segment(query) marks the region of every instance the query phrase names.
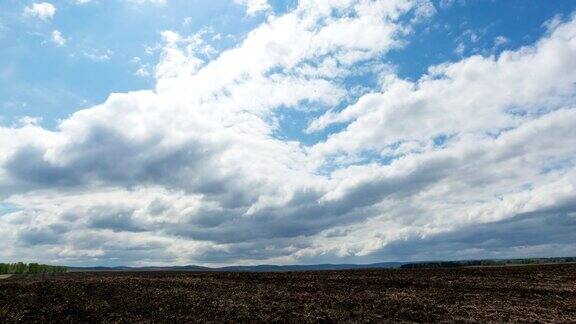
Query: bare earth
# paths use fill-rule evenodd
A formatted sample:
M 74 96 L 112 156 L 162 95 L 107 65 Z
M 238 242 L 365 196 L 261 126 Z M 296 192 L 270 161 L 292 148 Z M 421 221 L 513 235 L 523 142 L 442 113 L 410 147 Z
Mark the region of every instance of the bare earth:
M 305 322 L 425 322 L 452 321 L 493 322 L 576 322 L 576 264 L 556 265 L 445 269 L 364 270 L 344 271 L 273 273 L 125 272 L 71 273 L 42 277 L 13 277 L 0 281 L 0 322 L 150 322 L 267 322 L 274 321 L 300 323 Z

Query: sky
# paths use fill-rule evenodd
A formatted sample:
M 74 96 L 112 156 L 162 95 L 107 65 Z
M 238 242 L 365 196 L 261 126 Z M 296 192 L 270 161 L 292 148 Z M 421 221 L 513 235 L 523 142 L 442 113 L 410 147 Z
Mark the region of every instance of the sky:
M 0 0 L 0 262 L 25 261 L 83 266 L 106 265 L 222 265 L 344 263 L 564 256 L 576 254 L 576 1 L 389 0 L 45 0 Z

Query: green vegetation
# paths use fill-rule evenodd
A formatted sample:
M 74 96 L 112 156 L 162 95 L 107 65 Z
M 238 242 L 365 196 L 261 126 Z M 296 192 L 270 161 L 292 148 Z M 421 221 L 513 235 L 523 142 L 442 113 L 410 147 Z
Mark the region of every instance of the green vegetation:
M 535 258 L 513 259 L 489 260 L 476 260 L 454 261 L 444 261 L 422 262 L 406 264 L 402 265 L 401 268 L 409 268 L 413 269 L 418 268 L 455 268 L 460 267 L 483 266 L 493 266 L 516 265 L 543 264 L 569 263 L 576 262 L 576 257 L 559 257 L 557 258 Z
M 42 264 L 35 263 L 31 263 L 27 264 L 22 262 L 16 263 L 0 263 L 0 275 L 3 274 L 43 274 L 60 273 L 67 272 L 67 268 L 62 266 L 54 266 Z

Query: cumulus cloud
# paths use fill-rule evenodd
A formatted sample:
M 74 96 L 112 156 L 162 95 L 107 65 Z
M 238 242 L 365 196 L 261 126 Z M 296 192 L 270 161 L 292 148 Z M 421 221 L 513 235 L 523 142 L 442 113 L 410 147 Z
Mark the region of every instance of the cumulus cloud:
M 24 15 L 31 17 L 37 18 L 46 21 L 52 19 L 56 11 L 55 6 L 50 3 L 43 2 L 41 3 L 34 3 L 24 8 Z
M 412 260 L 429 260 L 450 259 L 454 260 L 488 258 L 548 257 L 574 255 L 576 251 L 576 245 L 573 239 L 573 234 L 576 229 L 576 214 L 574 206 L 564 206 L 559 208 L 533 213 L 521 214 L 500 221 L 463 227 L 457 230 L 425 237 L 413 237 L 403 240 L 399 240 L 384 247 L 373 254 L 373 258 L 400 259 L 408 257 Z
M 66 44 L 66 40 L 63 36 L 61 32 L 57 30 L 53 30 L 51 35 L 52 41 L 55 45 L 60 47 L 65 45 Z
M 576 183 L 575 147 L 576 19 L 559 23 L 535 44 L 493 56 L 474 56 L 435 66 L 417 81 L 403 80 L 387 68 L 376 69 L 381 80 L 377 89 L 368 89 L 354 99 L 345 78 L 373 72 L 375 64 L 391 50 L 400 50 L 413 26 L 433 13 L 426 1 L 301 1 L 293 11 L 271 18 L 249 33 L 240 45 L 220 53 L 206 40 L 213 36 L 207 29 L 190 36 L 164 30 L 160 59 L 154 71 L 157 82 L 153 90 L 113 94 L 102 104 L 75 113 L 50 131 L 34 123 L 0 128 L 0 203 L 14 206 L 0 217 L 0 258 L 44 256 L 52 261 L 71 264 L 156 263 L 198 263 L 311 262 L 328 258 L 395 258 L 400 249 L 414 257 L 428 255 L 419 251 L 429 241 L 440 246 L 475 246 L 464 233 L 471 233 L 509 222 L 521 222 L 531 234 L 530 224 L 546 223 L 551 233 L 560 220 L 571 217 Z M 331 129 L 326 138 L 310 144 L 280 136 L 283 120 L 294 113 L 315 114 L 307 129 L 310 135 Z M 526 245 L 528 250 L 554 243 L 570 250 L 563 240 L 550 235 L 538 242 L 520 240 L 485 246 L 486 251 Z M 523 222 L 522 217 L 532 217 L 536 220 Z

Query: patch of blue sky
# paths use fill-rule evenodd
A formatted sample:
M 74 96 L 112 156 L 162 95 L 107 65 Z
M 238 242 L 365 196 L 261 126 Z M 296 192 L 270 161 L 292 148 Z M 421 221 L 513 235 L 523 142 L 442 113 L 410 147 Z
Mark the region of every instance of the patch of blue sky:
M 8 203 L 4 203 L 0 202 L 0 216 L 1 216 L 18 211 L 18 209 L 15 205 Z
M 320 175 L 328 175 L 335 171 L 345 167 L 354 166 L 361 166 L 369 164 L 376 164 L 380 166 L 385 166 L 390 165 L 395 161 L 406 155 L 404 154 L 384 154 L 381 152 L 372 150 L 368 150 L 353 156 L 329 156 L 321 166 L 315 171 Z
M 502 127 L 504 128 L 500 128 L 490 131 L 486 132 L 485 135 L 491 138 L 495 139 L 499 137 L 503 134 L 516 128 L 512 127 Z
M 272 9 L 275 15 L 281 15 L 286 13 L 292 10 L 297 7 L 299 1 L 295 0 L 269 0 L 268 2 Z
M 278 126 L 274 133 L 274 137 L 285 140 L 297 141 L 306 146 L 311 146 L 326 139 L 330 134 L 338 132 L 344 129 L 348 125 L 344 123 L 334 124 L 329 126 L 324 129 L 317 131 L 308 133 L 306 130 L 308 128 L 310 121 L 324 114 L 327 108 L 319 109 L 310 109 L 306 110 L 302 109 L 296 109 L 284 107 L 279 107 L 275 112 L 275 117 L 278 123 Z
M 432 140 L 435 147 L 440 148 L 445 147 L 451 136 L 444 134 L 434 136 Z
M 380 86 L 379 74 L 385 67 L 373 61 L 359 62 L 353 67 L 352 72 L 339 80 L 331 79 L 332 82 L 338 81 L 346 90 L 346 96 L 335 105 L 331 106 L 321 104 L 317 102 L 303 102 L 295 109 L 293 108 L 279 107 L 276 111 L 276 117 L 278 118 L 279 126 L 274 135 L 282 139 L 299 141 L 304 145 L 312 145 L 327 139 L 330 134 L 339 132 L 345 128 L 348 123 L 338 123 L 332 124 L 321 130 L 310 132 L 305 132 L 311 121 L 319 117 L 329 110 L 337 112 L 356 102 L 360 97 L 368 92 L 376 91 Z M 315 62 L 305 62 L 311 66 L 315 66 Z
M 397 151 L 404 142 L 399 141 L 388 145 L 383 150 L 367 149 L 352 155 L 343 155 L 335 154 L 327 157 L 324 163 L 318 168 L 317 173 L 323 175 L 328 175 L 333 172 L 344 167 L 355 166 L 360 166 L 370 164 L 375 164 L 381 166 L 391 165 L 393 162 L 406 156 L 407 153 Z
M 571 158 L 567 158 L 565 159 L 549 159 L 545 162 L 540 170 L 541 175 L 542 174 L 547 174 L 555 172 L 561 172 L 561 173 L 571 169 L 576 165 L 576 159 Z

